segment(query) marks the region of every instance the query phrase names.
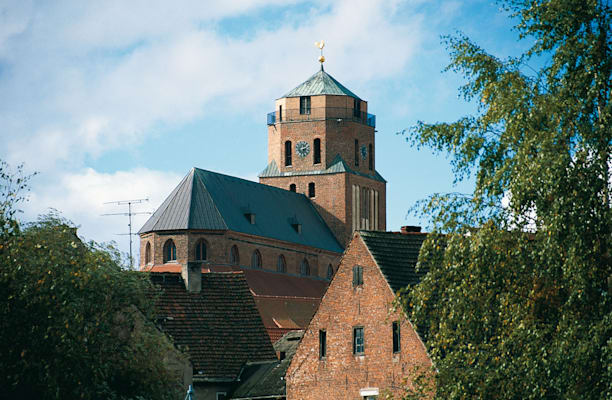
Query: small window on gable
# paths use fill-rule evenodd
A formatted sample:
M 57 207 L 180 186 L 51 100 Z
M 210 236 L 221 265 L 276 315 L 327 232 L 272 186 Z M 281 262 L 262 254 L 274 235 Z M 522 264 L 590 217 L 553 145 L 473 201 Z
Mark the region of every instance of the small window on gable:
M 332 279 L 334 272 L 333 268 L 331 264 L 329 264 L 327 270 L 327 279 L 330 280 Z
M 176 261 L 176 247 L 172 239 L 170 239 L 165 242 L 163 250 L 164 257 L 163 258 L 165 263 L 169 262 Z
M 317 139 L 314 139 L 313 148 L 314 146 L 313 163 L 316 164 L 320 164 L 321 162 L 321 141 L 319 138 L 315 138 Z
M 364 328 L 362 327 L 354 327 L 353 330 L 353 354 L 358 355 L 363 355 L 364 353 Z
M 358 286 L 363 285 L 363 267 L 361 266 L 354 266 L 353 269 L 353 285 L 354 287 Z
M 304 115 L 305 114 L 310 114 L 311 112 L 311 97 L 309 96 L 301 96 L 300 99 L 300 114 Z
M 239 253 L 238 249 L 236 245 L 233 245 L 230 250 L 230 258 L 229 260 L 231 265 L 239 265 L 240 260 L 239 259 Z
M 310 274 L 310 269 L 309 264 L 306 258 L 304 258 L 301 263 L 300 268 L 300 274 L 304 276 L 309 276 Z
M 293 192 L 296 192 L 296 184 L 290 184 L 289 190 Z
M 151 247 L 150 242 L 147 242 L 145 249 L 145 263 L 146 265 L 150 263 L 151 263 Z
M 400 325 L 399 321 L 394 321 L 392 324 L 392 329 L 393 349 L 393 353 L 395 353 L 400 352 L 401 348 L 400 331 Z
M 359 141 L 356 139 L 355 138 L 354 145 L 354 164 L 355 166 L 359 166 Z
M 290 141 L 286 141 L 285 144 L 285 166 L 291 166 L 292 164 L 292 142 Z
M 207 249 L 206 242 L 202 239 L 197 242 L 195 249 L 195 260 L 198 261 L 202 261 L 207 259 Z
M 277 262 L 277 272 L 280 272 L 285 273 L 286 271 L 286 261 L 284 256 L 283 255 L 279 255 Z
M 326 331 L 324 330 L 319 330 L 319 358 L 322 359 L 326 357 Z
M 314 198 L 316 194 L 315 191 L 315 184 L 314 182 L 310 182 L 308 185 L 308 195 L 310 198 Z
M 252 253 L 251 262 L 251 266 L 252 268 L 261 269 L 262 267 L 262 260 L 260 252 L 257 250 L 256 250 Z

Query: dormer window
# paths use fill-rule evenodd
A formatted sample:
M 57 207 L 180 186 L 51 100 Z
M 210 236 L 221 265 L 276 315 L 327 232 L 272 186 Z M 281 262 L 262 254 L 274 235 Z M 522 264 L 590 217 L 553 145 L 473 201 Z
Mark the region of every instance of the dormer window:
M 254 225 L 256 220 L 255 217 L 255 213 L 249 212 L 244 214 L 246 215 L 245 216 L 247 220 L 248 220 L 250 224 Z
M 311 97 L 309 96 L 301 96 L 300 99 L 300 114 L 303 115 L 307 115 L 311 113 Z

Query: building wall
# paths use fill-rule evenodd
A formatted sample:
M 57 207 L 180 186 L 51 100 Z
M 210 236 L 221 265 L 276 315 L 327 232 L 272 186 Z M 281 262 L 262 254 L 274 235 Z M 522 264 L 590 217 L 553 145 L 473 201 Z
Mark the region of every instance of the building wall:
M 429 367 L 431 363 L 423 344 L 410 323 L 401 312 L 390 312 L 394 294 L 360 238 L 355 234 L 336 274 L 323 298 L 318 310 L 309 325 L 287 372 L 287 399 L 361 399 L 360 390 L 366 388 L 378 388 L 380 395 L 386 389 L 396 396 L 400 396 L 402 379 L 412 373 L 415 367 Z M 353 355 L 353 328 L 357 326 L 363 326 L 365 347 L 363 355 Z M 393 353 L 392 321 L 400 321 L 401 352 Z M 363 286 L 353 287 L 352 268 L 356 265 L 363 266 Z M 325 330 L 327 337 L 327 356 L 319 360 L 319 330 Z
M 277 271 L 277 263 L 280 255 L 284 256 L 286 263 L 287 273 L 299 275 L 302 260 L 306 259 L 310 267 L 311 276 L 325 278 L 327 274 L 327 267 L 331 264 L 335 272 L 339 263 L 341 254 L 283 241 L 235 232 L 193 231 L 176 231 L 172 232 L 155 232 L 141 235 L 140 253 L 141 257 L 140 264 L 141 270 L 151 266 L 164 264 L 163 259 L 163 247 L 167 240 L 173 240 L 177 249 L 177 260 L 173 263 L 184 264 L 190 261 L 195 261 L 195 247 L 200 240 L 204 240 L 207 246 L 207 261 L 216 264 L 230 264 L 230 248 L 236 244 L 239 254 L 239 266 L 251 268 L 251 256 L 255 250 L 260 251 L 262 262 L 262 269 L 266 270 Z M 151 244 L 153 261 L 145 266 L 145 255 L 147 242 Z

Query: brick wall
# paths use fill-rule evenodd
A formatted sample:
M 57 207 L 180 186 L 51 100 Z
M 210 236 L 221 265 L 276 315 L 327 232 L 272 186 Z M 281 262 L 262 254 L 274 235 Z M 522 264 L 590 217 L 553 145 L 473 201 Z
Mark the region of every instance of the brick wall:
M 400 312 L 389 312 L 394 295 L 361 239 L 356 233 L 315 315 L 309 325 L 287 372 L 287 399 L 360 399 L 360 388 L 378 388 L 381 394 L 385 388 L 397 396 L 401 393 L 401 379 L 411 373 L 416 365 L 429 367 L 431 363 L 424 347 L 409 321 Z M 356 325 L 363 327 L 365 347 L 363 355 L 353 355 L 353 329 Z M 401 352 L 393 353 L 392 321 L 400 321 Z M 353 287 L 352 268 L 355 264 L 363 267 L 363 286 Z M 327 354 L 324 359 L 319 359 L 319 330 L 326 330 Z

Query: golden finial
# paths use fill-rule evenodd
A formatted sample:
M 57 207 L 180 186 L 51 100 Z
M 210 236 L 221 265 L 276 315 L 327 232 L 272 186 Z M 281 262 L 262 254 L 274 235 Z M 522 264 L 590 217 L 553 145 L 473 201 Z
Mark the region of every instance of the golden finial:
M 325 45 L 324 41 L 322 40 L 318 42 L 315 42 L 315 46 L 319 48 L 321 53 L 319 58 L 318 59 L 318 60 L 321 64 L 321 69 L 323 69 L 323 63 L 325 62 L 325 58 L 323 55 L 323 49 Z

